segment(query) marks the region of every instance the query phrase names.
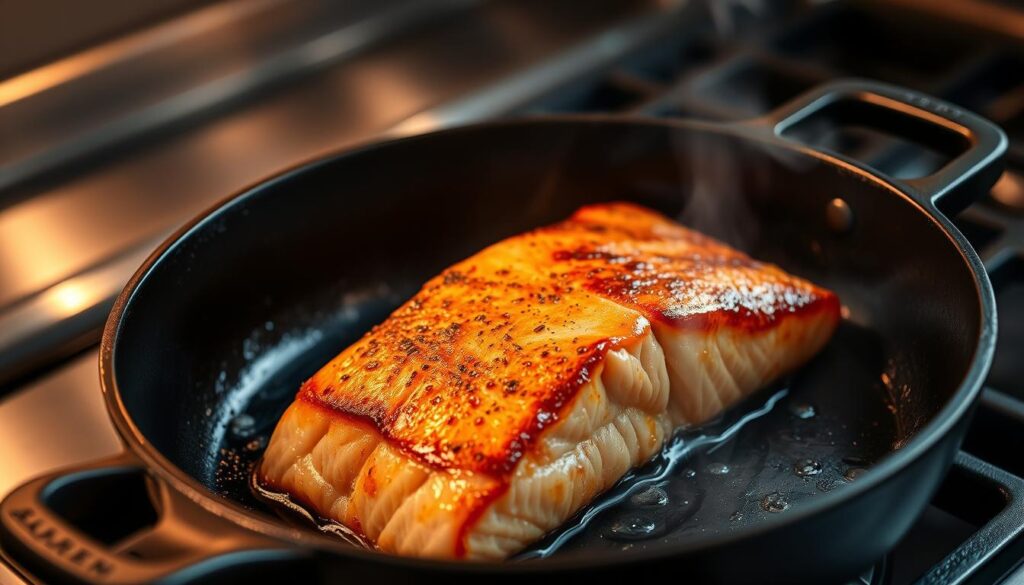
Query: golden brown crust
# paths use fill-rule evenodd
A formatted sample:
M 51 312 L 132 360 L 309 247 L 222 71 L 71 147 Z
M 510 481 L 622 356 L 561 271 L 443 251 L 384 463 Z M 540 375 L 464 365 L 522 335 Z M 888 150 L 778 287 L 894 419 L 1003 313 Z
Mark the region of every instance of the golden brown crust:
M 616 203 L 584 207 L 564 222 L 509 238 L 447 269 L 383 322 L 330 362 L 302 386 L 298 398 L 329 409 L 338 415 L 366 421 L 405 453 L 435 468 L 459 469 L 506 477 L 545 427 L 555 422 L 607 351 L 642 334 L 653 319 L 680 327 L 712 329 L 724 326 L 749 330 L 766 329 L 784 317 L 808 311 L 828 311 L 838 317 L 838 302 L 834 294 L 749 257 L 641 207 Z

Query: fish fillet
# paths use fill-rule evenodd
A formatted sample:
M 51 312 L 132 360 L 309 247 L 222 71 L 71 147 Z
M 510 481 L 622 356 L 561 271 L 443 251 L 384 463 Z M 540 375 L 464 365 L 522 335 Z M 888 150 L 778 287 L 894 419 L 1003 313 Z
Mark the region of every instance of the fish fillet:
M 411 556 L 489 560 L 506 558 L 553 530 L 628 472 L 656 454 L 675 429 L 703 422 L 811 358 L 830 338 L 839 320 L 839 301 L 833 293 L 765 264 L 637 205 L 614 203 L 583 207 L 566 221 L 506 239 L 445 270 L 395 312 L 307 380 L 279 422 L 256 474 L 265 489 L 286 493 L 318 515 L 347 525 L 381 550 Z

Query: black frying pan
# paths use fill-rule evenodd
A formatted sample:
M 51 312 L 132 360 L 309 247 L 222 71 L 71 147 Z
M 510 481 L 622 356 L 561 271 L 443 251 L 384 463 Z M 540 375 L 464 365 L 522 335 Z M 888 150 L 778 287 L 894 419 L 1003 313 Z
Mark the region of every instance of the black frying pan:
M 815 582 L 849 576 L 871 564 L 895 544 L 929 500 L 957 450 L 994 349 L 994 297 L 978 257 L 945 216 L 983 194 L 999 174 L 1006 139 L 996 127 L 966 111 L 905 89 L 857 81 L 825 85 L 762 119 L 738 125 L 599 117 L 573 117 L 488 123 L 376 144 L 328 157 L 276 176 L 231 198 L 178 232 L 150 257 L 121 294 L 103 335 L 100 368 L 108 409 L 128 448 L 122 457 L 42 477 L 14 491 L 1 506 L 5 552 L 36 575 L 100 582 L 284 577 L 356 582 L 437 579 L 521 579 L 570 571 L 579 576 L 644 578 L 670 571 L 696 581 Z M 248 492 L 248 469 L 300 382 L 445 266 L 509 234 L 561 219 L 586 202 L 627 198 L 658 209 L 838 292 L 849 313 L 829 348 L 782 389 L 767 390 L 702 432 L 706 438 L 734 429 L 741 413 L 759 413 L 728 440 L 700 450 L 666 473 L 664 506 L 638 501 L 605 511 L 548 558 L 492 564 L 463 564 L 399 558 L 354 548 L 262 506 Z M 837 155 L 800 146 L 785 137 L 826 127 L 837 120 L 875 125 L 950 154 L 953 162 L 925 179 L 894 180 Z M 665 470 L 658 460 L 641 475 Z

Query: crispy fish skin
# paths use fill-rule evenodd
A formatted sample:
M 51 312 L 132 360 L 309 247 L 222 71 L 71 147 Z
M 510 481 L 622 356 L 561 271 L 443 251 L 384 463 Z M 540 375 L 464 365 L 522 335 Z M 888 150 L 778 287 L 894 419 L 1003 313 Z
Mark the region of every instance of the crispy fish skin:
M 413 557 L 504 559 L 555 528 L 633 468 L 653 456 L 676 428 L 702 423 L 759 388 L 806 362 L 824 346 L 839 322 L 839 301 L 833 293 L 765 264 L 635 204 L 613 203 L 583 207 L 566 221 L 506 239 L 445 270 L 404 305 L 306 381 L 277 426 L 258 471 L 257 481 L 268 489 L 287 493 L 319 514 L 358 531 L 381 550 Z

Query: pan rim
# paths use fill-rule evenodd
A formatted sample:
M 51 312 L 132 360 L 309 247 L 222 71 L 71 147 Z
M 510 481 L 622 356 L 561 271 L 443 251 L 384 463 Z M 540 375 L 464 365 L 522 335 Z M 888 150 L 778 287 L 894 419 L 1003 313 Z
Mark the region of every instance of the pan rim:
M 532 117 L 476 123 L 415 135 L 370 141 L 316 156 L 254 183 L 215 203 L 170 235 L 140 266 L 117 298 L 103 330 L 99 356 L 100 380 L 109 416 L 129 451 L 141 459 L 149 471 L 209 512 L 255 532 L 289 543 L 372 563 L 396 564 L 418 569 L 438 569 L 470 573 L 499 571 L 513 573 L 550 572 L 628 564 L 690 555 L 726 544 L 749 539 L 789 526 L 860 497 L 888 481 L 934 448 L 969 412 L 979 396 L 995 350 L 996 320 L 994 292 L 980 258 L 954 224 L 944 215 L 926 207 L 896 181 L 860 163 L 830 153 L 800 145 L 744 124 L 727 124 L 694 120 L 668 120 L 661 118 L 595 114 Z M 492 128 L 541 124 L 548 125 L 615 124 L 656 126 L 723 134 L 803 154 L 854 174 L 912 205 L 946 235 L 974 280 L 980 328 L 969 367 L 946 403 L 900 450 L 888 454 L 856 482 L 817 497 L 788 512 L 732 532 L 724 532 L 687 543 L 585 559 L 576 556 L 548 558 L 540 562 L 474 562 L 430 560 L 355 549 L 325 535 L 286 526 L 261 517 L 238 504 L 216 494 L 169 460 L 149 442 L 134 422 L 122 400 L 115 367 L 118 336 L 134 296 L 165 257 L 208 224 L 233 207 L 277 185 L 350 156 L 405 143 L 454 133 L 479 132 Z

